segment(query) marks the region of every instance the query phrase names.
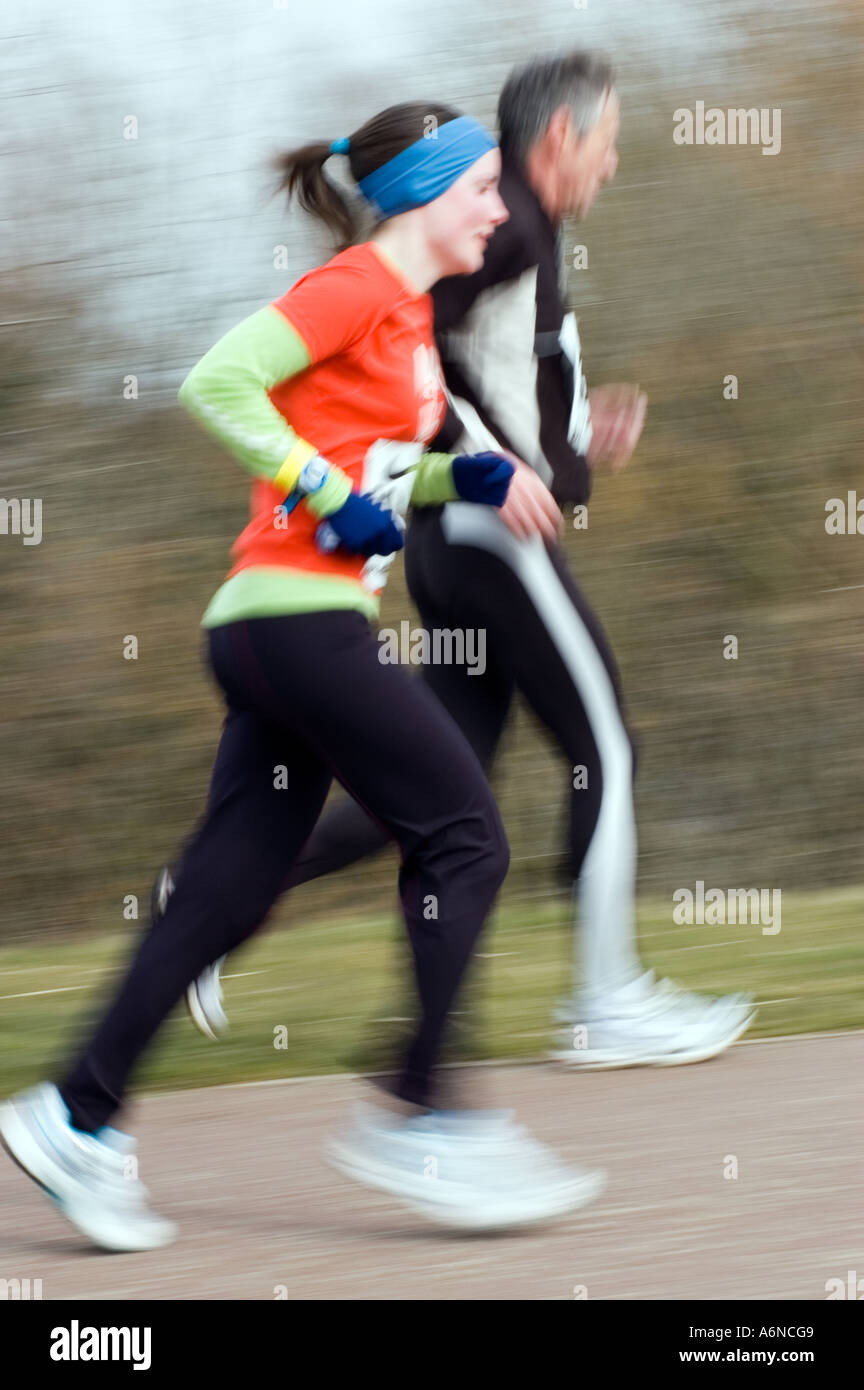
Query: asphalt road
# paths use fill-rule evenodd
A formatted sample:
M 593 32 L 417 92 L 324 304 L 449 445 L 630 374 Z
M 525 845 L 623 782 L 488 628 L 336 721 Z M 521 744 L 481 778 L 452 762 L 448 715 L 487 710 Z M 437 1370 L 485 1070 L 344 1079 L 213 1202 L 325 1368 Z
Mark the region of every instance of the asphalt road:
M 515 1107 L 518 1118 L 570 1160 L 607 1169 L 609 1186 L 592 1207 L 555 1224 L 514 1235 L 456 1236 L 430 1225 L 383 1195 L 367 1191 L 328 1169 L 320 1155 L 325 1136 L 345 1123 L 352 1097 L 365 1093 L 365 1083 L 346 1077 L 202 1089 L 144 1098 L 123 1120 L 139 1137 L 142 1175 L 157 1209 L 180 1223 L 178 1242 L 161 1252 L 112 1256 L 91 1249 L 0 1151 L 0 1278 L 42 1279 L 42 1299 L 272 1299 L 280 1293 L 290 1299 L 750 1299 L 825 1300 L 827 1282 L 864 1269 L 861 1078 L 864 1071 L 864 1033 L 740 1044 L 712 1063 L 676 1068 L 575 1075 L 544 1065 L 481 1068 L 479 1084 L 493 1103 Z

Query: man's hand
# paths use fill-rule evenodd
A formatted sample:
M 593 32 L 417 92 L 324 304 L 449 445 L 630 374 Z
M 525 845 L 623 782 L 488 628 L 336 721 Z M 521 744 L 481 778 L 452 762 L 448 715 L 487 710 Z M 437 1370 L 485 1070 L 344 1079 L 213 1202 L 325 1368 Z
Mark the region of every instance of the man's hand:
M 514 464 L 515 470 L 509 484 L 506 498 L 499 513 L 506 525 L 517 538 L 524 540 L 538 533 L 546 543 L 556 542 L 564 525 L 560 510 L 551 493 L 534 470 L 530 466 L 508 451 L 500 450 Z
M 589 390 L 588 395 L 592 427 L 592 439 L 587 455 L 589 466 L 606 465 L 613 472 L 617 472 L 627 464 L 640 437 L 647 409 L 647 397 L 636 385 L 616 384 Z

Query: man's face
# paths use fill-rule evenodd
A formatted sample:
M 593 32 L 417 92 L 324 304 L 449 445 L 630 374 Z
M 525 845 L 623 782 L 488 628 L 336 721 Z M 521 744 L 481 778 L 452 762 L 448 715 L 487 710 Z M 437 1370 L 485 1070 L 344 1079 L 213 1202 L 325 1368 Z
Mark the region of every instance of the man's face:
M 558 160 L 558 199 L 560 216 L 584 217 L 596 200 L 601 186 L 613 178 L 617 169 L 618 155 L 616 146 L 620 123 L 620 104 L 614 92 L 609 92 L 605 100 L 598 121 L 581 139 L 569 120 Z

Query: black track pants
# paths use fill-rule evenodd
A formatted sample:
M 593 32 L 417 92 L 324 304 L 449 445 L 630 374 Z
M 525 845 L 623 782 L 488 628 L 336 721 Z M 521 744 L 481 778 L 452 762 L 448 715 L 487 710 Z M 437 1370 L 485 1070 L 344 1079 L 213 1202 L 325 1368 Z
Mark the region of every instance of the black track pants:
M 434 1099 L 432 1076 L 451 1007 L 480 932 L 508 867 L 508 850 L 501 821 L 479 762 L 452 720 L 426 685 L 379 661 L 379 647 L 366 619 L 352 611 L 241 620 L 209 633 L 210 660 L 228 705 L 204 820 L 185 850 L 166 911 L 145 936 L 115 999 L 84 1050 L 59 1086 L 78 1128 L 93 1130 L 106 1123 L 121 1103 L 131 1068 L 188 985 L 210 961 L 238 946 L 262 924 L 315 825 L 335 776 L 384 837 L 396 840 L 402 856 L 399 890 L 416 972 L 421 1018 L 392 1083 L 396 1095 L 423 1106 Z
M 579 895 L 579 986 L 590 992 L 613 988 L 639 971 L 634 928 L 635 832 L 632 801 L 635 749 L 623 715 L 619 674 L 607 637 L 557 547 L 515 541 L 493 509 L 460 503 L 414 512 L 405 545 L 408 586 L 426 630 L 470 629 L 485 637 L 484 670 L 465 664 L 424 665 L 421 677 L 458 724 L 483 766 L 491 767 L 516 689 L 521 693 L 562 751 L 562 788 L 569 786 L 569 862 Z M 287 889 L 345 866 L 386 846 L 387 836 L 357 805 L 345 801 L 323 816 L 284 885 Z

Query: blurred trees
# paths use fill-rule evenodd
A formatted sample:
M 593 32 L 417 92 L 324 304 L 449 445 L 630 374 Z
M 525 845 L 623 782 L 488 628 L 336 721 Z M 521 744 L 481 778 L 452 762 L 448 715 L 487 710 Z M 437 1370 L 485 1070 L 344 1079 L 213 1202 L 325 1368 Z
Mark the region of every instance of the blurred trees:
M 698 877 L 719 886 L 815 887 L 864 879 L 861 811 L 864 782 L 864 536 L 827 536 L 824 504 L 864 484 L 862 469 L 861 184 L 860 13 L 840 4 L 819 10 L 826 31 L 783 29 L 783 14 L 750 11 L 736 80 L 695 82 L 621 56 L 624 119 L 620 174 L 584 226 L 569 228 L 565 244 L 589 246 L 588 268 L 569 274 L 589 381 L 637 379 L 649 393 L 649 424 L 631 469 L 614 479 L 597 475 L 587 531 L 568 530 L 565 547 L 618 652 L 631 717 L 641 741 L 638 793 L 642 889 L 665 897 Z M 203 805 L 221 720 L 218 694 L 201 663 L 200 615 L 228 566 L 228 548 L 246 520 L 248 477 L 199 432 L 174 401 L 183 373 L 226 326 L 281 291 L 263 276 L 251 299 L 194 305 L 195 330 L 178 335 L 168 286 L 153 285 L 165 311 L 146 343 L 119 321 L 95 324 L 86 284 L 43 265 L 5 275 L 0 343 L 0 496 L 43 498 L 43 543 L 0 534 L 1 935 L 121 925 L 124 894 L 138 894 L 143 917 L 152 872 L 190 830 Z M 508 735 L 495 780 L 513 847 L 510 893 L 545 894 L 560 885 L 570 770 L 523 711 Z M 672 111 L 701 99 L 708 104 L 782 107 L 783 152 L 768 159 L 752 148 L 680 148 L 671 143 Z M 391 855 L 302 892 L 296 910 L 352 912 L 382 905 L 394 888 Z M 383 626 L 410 614 L 399 565 L 384 600 Z M 484 102 L 506 68 L 497 49 L 484 72 Z M 738 637 L 738 660 L 723 659 L 726 636 Z M 138 659 L 122 656 L 127 634 L 138 639 Z M 127 375 L 138 376 L 138 397 L 123 398 Z M 738 399 L 723 399 L 728 375 L 738 378 Z

